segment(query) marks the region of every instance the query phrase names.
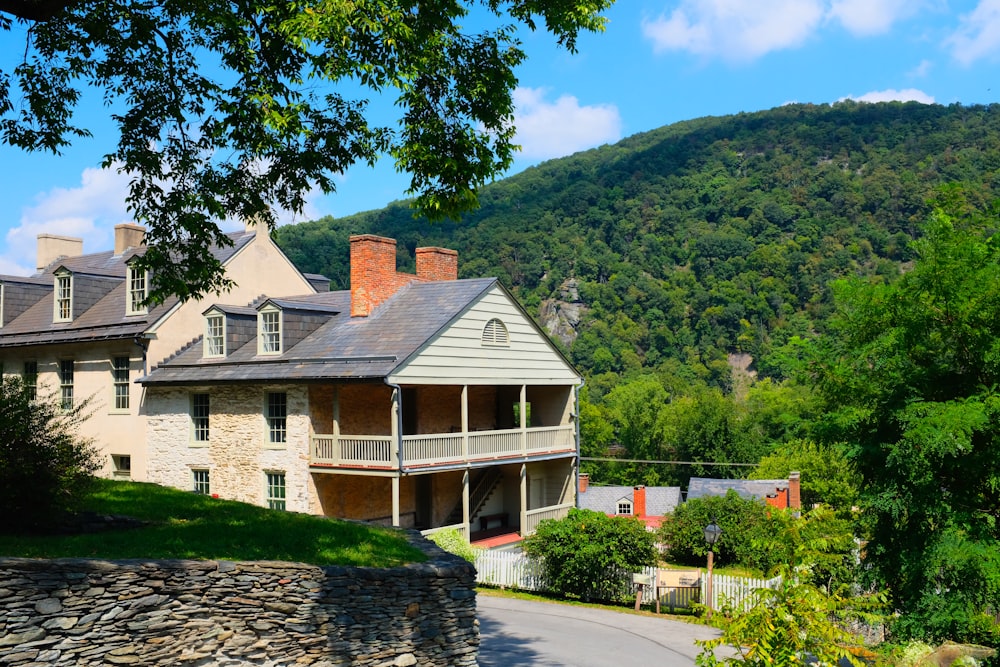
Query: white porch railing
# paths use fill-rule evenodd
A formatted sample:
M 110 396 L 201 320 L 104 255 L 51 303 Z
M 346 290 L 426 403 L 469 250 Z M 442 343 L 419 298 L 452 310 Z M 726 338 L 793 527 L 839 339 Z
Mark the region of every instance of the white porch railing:
M 421 535 L 426 537 L 435 533 L 451 529 L 455 530 L 467 541 L 469 540 L 469 536 L 466 531 L 465 524 L 460 523 L 448 526 L 442 526 L 421 531 Z
M 542 520 L 549 519 L 560 519 L 565 518 L 568 514 L 569 510 L 576 506 L 572 503 L 546 507 L 533 510 L 526 511 L 526 526 L 523 527 L 522 534 L 525 536 L 533 534 Z
M 486 431 L 463 433 L 409 435 L 403 437 L 403 461 L 406 466 L 483 461 L 548 452 L 571 452 L 575 450 L 574 425 L 551 427 Z M 390 467 L 395 465 L 392 436 L 340 435 L 317 434 L 312 437 L 311 455 L 313 464 L 338 467 Z M 463 453 L 463 444 L 467 436 L 469 450 Z

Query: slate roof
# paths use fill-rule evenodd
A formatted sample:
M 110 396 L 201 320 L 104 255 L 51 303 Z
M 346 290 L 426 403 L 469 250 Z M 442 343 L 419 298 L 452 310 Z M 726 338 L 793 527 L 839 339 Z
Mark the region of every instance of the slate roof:
M 789 485 L 788 479 L 766 480 L 720 479 L 692 477 L 689 482 L 687 500 L 712 496 L 725 496 L 728 490 L 732 489 L 742 497 L 748 499 L 756 498 L 764 500 L 768 495 L 774 495 L 778 489 L 787 489 Z
M 593 510 L 611 514 L 617 513 L 617 505 L 619 500 L 624 499 L 634 502 L 634 488 L 630 486 L 596 486 L 589 483 L 587 490 L 578 494 L 578 500 L 580 508 Z M 671 513 L 681 503 L 681 492 L 680 487 L 658 487 L 646 486 L 646 516 L 661 516 Z
M 321 313 L 330 319 L 279 355 L 258 355 L 256 337 L 222 358 L 204 358 L 200 338 L 139 380 L 143 384 L 156 385 L 199 384 L 256 381 L 305 381 L 331 378 L 342 379 L 380 379 L 389 375 L 420 350 L 425 344 L 457 318 L 481 296 L 500 283 L 494 278 L 409 283 L 365 317 L 351 318 L 350 313 L 350 292 L 345 290 L 269 300 L 283 308 Z
M 119 255 L 109 251 L 59 259 L 34 276 L 27 278 L 15 276 L 0 276 L 0 282 L 8 284 L 54 285 L 54 271 L 65 268 L 82 277 L 89 276 L 99 278 L 93 283 L 103 283 L 111 289 L 98 298 L 96 302 L 69 322 L 53 322 L 53 299 L 51 290 L 23 312 L 0 328 L 0 348 L 57 343 L 129 338 L 139 335 L 176 305 L 178 299 L 169 299 L 161 305 L 151 308 L 147 314 L 126 315 L 126 286 L 127 260 L 142 252 L 139 248 Z M 212 250 L 212 255 L 224 264 L 254 238 L 254 233 L 242 231 L 228 234 L 234 246 L 225 248 L 217 247 Z M 117 279 L 118 283 L 106 282 L 108 278 Z

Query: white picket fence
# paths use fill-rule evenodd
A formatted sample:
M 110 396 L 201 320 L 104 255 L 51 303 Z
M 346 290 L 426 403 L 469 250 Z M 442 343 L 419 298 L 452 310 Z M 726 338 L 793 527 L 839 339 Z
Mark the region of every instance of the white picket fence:
M 485 550 L 478 553 L 475 562 L 478 584 L 529 591 L 548 591 L 549 587 L 540 563 L 519 551 L 491 551 Z M 750 578 L 713 574 L 714 608 L 718 609 L 725 600 L 736 607 L 748 604 L 751 593 L 757 588 L 774 588 L 781 583 L 781 576 L 768 579 Z M 644 586 L 643 591 L 643 603 L 654 603 L 656 593 L 653 586 Z M 639 587 L 632 583 L 632 572 L 623 572 L 619 575 L 628 582 L 629 595 L 635 596 Z M 675 593 L 673 607 L 686 607 L 692 596 Z M 701 576 L 697 601 L 706 600 L 706 576 Z M 655 581 L 657 568 L 648 566 L 641 573 Z M 669 590 L 661 590 L 661 594 L 670 594 Z

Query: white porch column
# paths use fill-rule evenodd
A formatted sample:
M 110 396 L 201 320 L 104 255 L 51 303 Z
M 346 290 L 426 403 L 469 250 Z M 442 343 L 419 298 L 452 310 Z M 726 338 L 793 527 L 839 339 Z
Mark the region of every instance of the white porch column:
M 526 385 L 521 385 L 520 396 L 520 407 L 519 412 L 520 422 L 519 426 L 521 431 L 520 437 L 521 441 L 521 452 L 522 456 L 526 455 L 527 449 L 527 414 Z
M 332 432 L 334 443 L 335 460 L 339 463 L 341 455 L 341 449 L 339 444 L 340 428 L 340 409 L 339 386 L 334 385 L 333 389 L 332 406 Z
M 390 413 L 390 433 L 392 440 L 392 444 L 390 454 L 392 466 L 398 468 L 399 466 L 402 444 L 399 428 L 399 421 L 401 392 L 398 388 L 394 388 L 392 393 Z M 398 486 L 398 479 L 396 483 Z
M 400 477 L 398 475 L 391 477 L 392 495 L 392 525 L 395 527 L 400 527 Z
M 463 475 L 463 488 L 462 492 L 463 514 L 463 521 L 466 537 L 470 538 L 471 534 L 470 515 L 470 471 L 466 469 Z
M 463 385 L 461 395 L 461 419 L 462 441 L 462 457 L 463 461 L 468 461 L 469 457 L 469 417 L 468 394 L 468 385 Z M 468 523 L 468 517 L 466 517 L 466 523 Z M 466 478 L 468 477 L 468 473 L 466 473 Z
M 528 497 L 526 464 L 522 464 L 520 470 L 520 533 L 522 537 L 526 535 L 527 525 Z

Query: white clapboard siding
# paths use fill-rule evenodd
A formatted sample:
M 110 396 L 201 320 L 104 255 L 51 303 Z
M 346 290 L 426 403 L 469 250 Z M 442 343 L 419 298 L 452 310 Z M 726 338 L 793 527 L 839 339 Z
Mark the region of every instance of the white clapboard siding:
M 484 295 L 457 320 L 434 338 L 415 356 L 390 377 L 393 383 L 418 384 L 542 384 L 562 385 L 579 383 L 579 377 L 545 337 L 512 301 L 502 288 L 495 287 Z M 506 346 L 488 345 L 482 344 L 482 335 L 487 322 L 494 318 L 500 319 L 508 329 L 510 343 Z

